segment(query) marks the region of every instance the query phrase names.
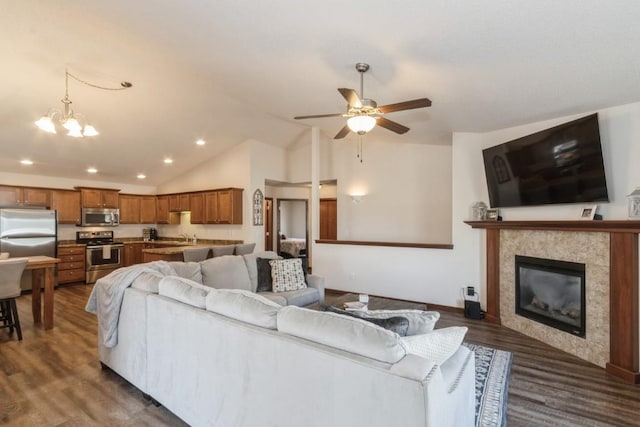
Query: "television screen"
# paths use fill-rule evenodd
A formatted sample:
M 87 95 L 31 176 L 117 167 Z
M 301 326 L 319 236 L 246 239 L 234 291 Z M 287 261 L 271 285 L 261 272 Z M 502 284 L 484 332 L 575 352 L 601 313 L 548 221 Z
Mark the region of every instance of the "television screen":
M 483 157 L 491 207 L 506 207 L 577 203 L 606 202 L 608 197 L 598 123 L 597 113 L 483 150 Z

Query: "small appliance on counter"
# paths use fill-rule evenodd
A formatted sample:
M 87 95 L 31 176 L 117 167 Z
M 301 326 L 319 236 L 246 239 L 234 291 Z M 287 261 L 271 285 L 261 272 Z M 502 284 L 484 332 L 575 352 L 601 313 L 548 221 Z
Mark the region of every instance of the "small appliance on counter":
M 150 237 L 150 228 L 146 228 L 142 230 L 143 237 L 143 241 L 145 241 L 146 242 L 151 240 Z
M 158 235 L 157 230 L 156 228 L 150 228 L 150 240 L 154 241 L 158 239 Z
M 124 244 L 120 242 L 114 242 L 114 231 L 80 231 L 76 233 L 76 243 L 82 244 L 86 244 L 86 261 L 85 265 L 86 271 L 86 284 L 94 283 L 100 278 L 123 266 L 123 258 Z

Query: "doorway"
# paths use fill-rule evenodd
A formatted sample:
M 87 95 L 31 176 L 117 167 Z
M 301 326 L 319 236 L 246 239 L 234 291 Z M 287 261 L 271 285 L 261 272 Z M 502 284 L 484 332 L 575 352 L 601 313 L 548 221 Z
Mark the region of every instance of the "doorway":
M 277 199 L 277 251 L 281 256 L 292 257 L 299 257 L 307 255 L 308 241 L 308 200 L 304 199 Z
M 273 198 L 267 197 L 264 202 L 264 229 L 265 237 L 264 235 L 265 247 L 265 251 L 273 251 Z

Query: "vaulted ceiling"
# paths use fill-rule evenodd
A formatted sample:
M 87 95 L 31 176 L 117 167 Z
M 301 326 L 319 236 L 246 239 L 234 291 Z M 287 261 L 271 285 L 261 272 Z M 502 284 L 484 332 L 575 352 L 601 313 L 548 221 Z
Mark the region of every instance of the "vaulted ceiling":
M 2 2 L 0 17 L 2 65 L 0 69 L 0 165 L 1 171 L 148 185 L 157 185 L 178 176 L 204 160 L 250 138 L 285 147 L 305 137 L 313 124 L 331 139 L 344 124 L 342 117 L 296 121 L 293 116 L 345 111 L 345 102 L 336 89 L 341 86 L 360 90 L 355 62 L 368 62 L 372 68 L 365 76 L 365 95 L 383 105 L 427 96 L 434 104 L 430 108 L 393 113 L 387 117 L 412 128 L 403 136 L 376 127 L 367 137 L 402 143 L 450 144 L 452 131 L 480 132 L 640 101 L 640 3 L 636 0 L 599 1 L 595 0 L 482 1 L 464 0 L 277 1 L 147 0 L 125 1 L 27 0 Z M 81 139 L 43 133 L 32 124 L 51 107 L 60 107 L 64 91 L 65 68 L 83 80 L 103 87 L 117 87 L 121 81 L 131 81 L 133 88 L 119 91 L 100 90 L 70 79 L 69 94 L 76 112 L 83 113 L 100 132 L 98 137 Z M 25 167 L 18 162 L 28 157 L 35 165 Z M 98 173 L 89 177 L 85 169 L 96 166 Z M 338 143 L 354 143 L 351 134 Z M 162 164 L 165 157 L 173 157 L 173 165 Z M 136 180 L 137 173 L 146 173 L 146 181 Z M 196 147 L 197 138 L 203 138 L 208 144 Z

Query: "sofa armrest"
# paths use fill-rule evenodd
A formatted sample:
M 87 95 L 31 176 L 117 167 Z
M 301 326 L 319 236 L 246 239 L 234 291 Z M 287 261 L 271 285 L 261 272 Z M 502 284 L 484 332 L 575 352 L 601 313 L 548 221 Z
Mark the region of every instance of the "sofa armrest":
M 324 301 L 325 293 L 325 278 L 317 275 L 309 274 L 306 277 L 308 287 L 314 288 L 318 290 L 320 295 L 320 302 Z

